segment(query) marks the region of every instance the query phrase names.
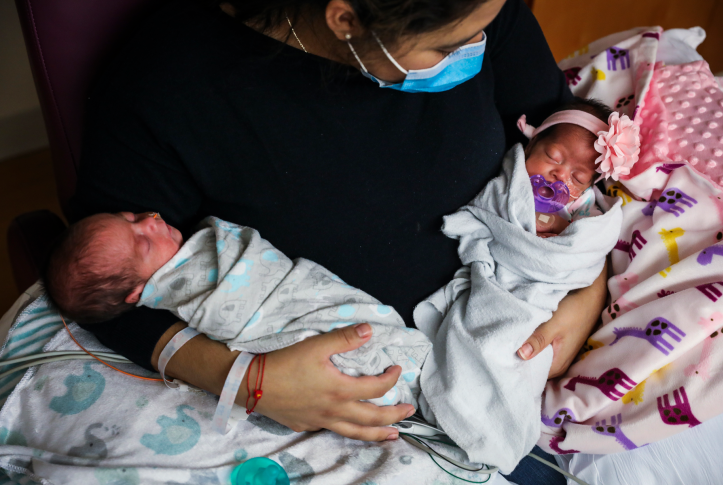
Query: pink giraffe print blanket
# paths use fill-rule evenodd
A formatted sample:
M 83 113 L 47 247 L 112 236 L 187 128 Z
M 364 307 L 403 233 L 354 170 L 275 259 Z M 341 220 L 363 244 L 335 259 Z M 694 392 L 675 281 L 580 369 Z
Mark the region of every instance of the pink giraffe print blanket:
M 602 50 L 591 58 L 562 61 L 580 68 L 578 73 L 601 69 L 595 80 L 581 79 L 571 85 L 576 95 L 603 98 L 609 103 L 628 98 L 626 88 L 635 91 L 627 110 L 641 127 L 641 157 L 628 179 L 609 186 L 608 193 L 623 198 L 623 228 L 611 257 L 610 304 L 602 313 L 602 326 L 591 336 L 578 359 L 563 377 L 547 383 L 542 406 L 542 433 L 538 444 L 551 453 L 613 453 L 638 448 L 691 428 L 723 412 L 723 189 L 723 94 L 704 61 L 668 67 L 654 61 L 656 29 L 639 29 L 630 39 L 614 41 L 619 58 L 623 49 L 630 60 L 610 60 L 610 48 Z

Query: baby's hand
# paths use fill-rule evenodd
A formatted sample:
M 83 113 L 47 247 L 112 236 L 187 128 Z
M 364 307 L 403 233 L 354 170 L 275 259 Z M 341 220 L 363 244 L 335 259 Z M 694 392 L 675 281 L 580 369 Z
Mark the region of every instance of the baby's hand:
M 559 216 L 551 214 L 536 212 L 536 227 L 537 235 L 544 238 L 553 237 L 560 234 L 566 228 L 569 226 L 570 222 Z

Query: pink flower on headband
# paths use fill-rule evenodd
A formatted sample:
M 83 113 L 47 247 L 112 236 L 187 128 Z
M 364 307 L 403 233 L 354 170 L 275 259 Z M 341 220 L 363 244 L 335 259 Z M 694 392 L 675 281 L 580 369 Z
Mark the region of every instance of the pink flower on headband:
M 598 165 L 597 172 L 602 173 L 606 179 L 612 177 L 615 181 L 619 180 L 620 175 L 628 175 L 632 167 L 638 160 L 640 149 L 639 127 L 626 115 L 620 116 L 618 112 L 613 112 L 608 119 L 609 130 L 606 132 L 602 131 L 598 133 L 598 139 L 594 144 L 595 150 L 601 154 L 595 161 Z

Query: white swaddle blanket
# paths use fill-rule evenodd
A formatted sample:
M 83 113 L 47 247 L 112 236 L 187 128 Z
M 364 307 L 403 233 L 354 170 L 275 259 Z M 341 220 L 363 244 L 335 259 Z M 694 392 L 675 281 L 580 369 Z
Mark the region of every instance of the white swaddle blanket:
M 324 267 L 305 259 L 291 260 L 258 234 L 256 230 L 210 217 L 200 223 L 200 229 L 185 243 L 174 257 L 152 276 L 145 286 L 139 305 L 170 310 L 194 328 L 212 338 L 226 342 L 230 349 L 264 353 L 289 346 L 311 336 L 356 323 L 367 322 L 373 327 L 373 337 L 359 349 L 332 356 L 331 360 L 342 372 L 353 376 L 382 374 L 390 365 L 401 365 L 403 370 L 397 384 L 385 396 L 370 401 L 379 405 L 390 405 L 405 402 L 417 406 L 420 370 L 431 347 L 429 340 L 418 330 L 407 328 L 397 312 L 362 291 L 348 285 Z
M 454 441 L 465 450 L 471 461 L 499 466 L 503 473 L 509 473 L 534 446 L 540 435 L 541 397 L 552 360 L 552 349 L 548 348 L 531 361 L 522 361 L 515 352 L 540 324 L 550 319 L 559 302 L 569 291 L 589 286 L 602 271 L 606 257 L 617 241 L 622 221 L 620 203 L 597 192 L 598 205 L 607 210 L 605 214 L 575 221 L 560 236 L 542 239 L 536 235 L 534 202 L 522 147 L 518 144 L 506 154 L 501 175 L 492 180 L 471 203 L 445 219 L 443 231 L 448 237 L 459 239 L 459 255 L 465 267 L 458 271 L 454 279 L 416 307 L 414 314 L 415 323 L 433 342 L 432 354 L 423 367 L 421 381 L 423 395 L 419 403 L 427 420 L 435 419 Z

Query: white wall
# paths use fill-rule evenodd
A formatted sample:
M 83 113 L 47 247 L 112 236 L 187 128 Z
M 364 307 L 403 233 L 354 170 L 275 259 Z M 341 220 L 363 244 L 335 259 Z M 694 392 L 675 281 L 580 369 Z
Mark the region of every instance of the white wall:
M 47 146 L 47 138 L 34 85 L 15 5 L 13 0 L 0 0 L 0 161 L 11 157 Z

